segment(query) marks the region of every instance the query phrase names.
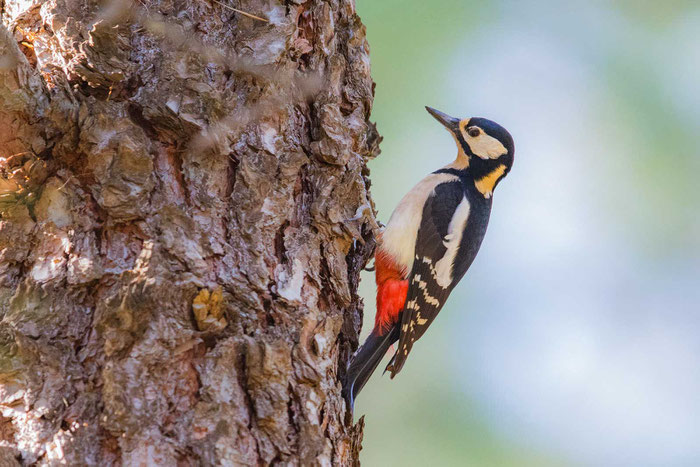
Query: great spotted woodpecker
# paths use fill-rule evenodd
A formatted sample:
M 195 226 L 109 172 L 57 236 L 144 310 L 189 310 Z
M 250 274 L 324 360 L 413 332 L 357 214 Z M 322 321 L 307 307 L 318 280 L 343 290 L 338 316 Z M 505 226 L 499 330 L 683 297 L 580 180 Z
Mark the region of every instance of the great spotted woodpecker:
M 379 240 L 375 258 L 377 293 L 377 308 L 374 328 L 364 343 L 352 357 L 346 373 L 344 393 L 352 410 L 356 397 L 393 343 L 398 342 L 398 347 L 386 368 L 392 378 L 400 372 L 416 340 L 423 335 L 475 258 L 486 232 L 490 214 L 494 188 L 510 171 L 514 158 L 514 146 L 512 137 L 505 129 L 493 121 L 476 117 L 459 120 L 427 106 L 427 111 L 449 130 L 457 143 L 458 153 L 454 162 L 428 175 L 404 196 L 392 214 Z

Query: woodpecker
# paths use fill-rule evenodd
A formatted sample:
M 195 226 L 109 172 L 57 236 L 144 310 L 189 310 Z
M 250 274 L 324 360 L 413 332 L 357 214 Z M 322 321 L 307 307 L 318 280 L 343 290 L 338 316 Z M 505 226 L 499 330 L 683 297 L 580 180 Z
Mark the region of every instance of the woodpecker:
M 514 161 L 514 144 L 511 135 L 499 124 L 484 118 L 476 117 L 461 119 L 454 118 L 427 106 L 427 111 L 447 129 L 456 141 L 458 152 L 454 162 L 428 175 L 406 194 L 395 209 L 379 238 L 375 259 L 376 282 L 377 288 L 375 325 L 367 339 L 350 360 L 343 390 L 351 409 L 358 394 L 391 346 L 398 341 L 398 346 L 386 368 L 392 378 L 400 372 L 415 342 L 423 335 L 447 300 L 448 296 L 467 271 L 475 258 L 485 235 L 490 215 L 494 189 L 509 172 Z

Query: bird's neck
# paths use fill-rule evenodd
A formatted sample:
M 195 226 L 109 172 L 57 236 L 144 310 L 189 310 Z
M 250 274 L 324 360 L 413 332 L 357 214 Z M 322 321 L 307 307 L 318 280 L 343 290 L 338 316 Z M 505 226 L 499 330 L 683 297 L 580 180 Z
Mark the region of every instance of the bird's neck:
M 466 154 L 459 141 L 457 141 L 459 150 L 456 159 L 450 164 L 444 167 L 446 169 L 453 169 L 462 172 L 469 168 L 470 164 L 470 157 Z
M 485 160 L 475 156 L 469 156 L 460 147 L 456 160 L 442 169 L 447 171 L 456 172 L 461 178 L 466 179 L 469 183 L 473 183 L 476 189 L 486 198 L 490 198 L 496 185 L 507 172 L 507 168 L 504 164 L 497 160 L 489 159 Z

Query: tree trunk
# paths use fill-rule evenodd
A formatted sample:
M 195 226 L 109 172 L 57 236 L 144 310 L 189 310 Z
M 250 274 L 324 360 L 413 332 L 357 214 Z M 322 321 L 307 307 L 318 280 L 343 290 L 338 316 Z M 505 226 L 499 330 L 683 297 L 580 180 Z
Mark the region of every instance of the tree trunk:
M 331 0 L 159 0 L 147 1 L 45 0 L 2 0 L 0 35 L 0 413 L 0 464 L 184 465 L 357 464 L 363 424 L 353 425 L 339 391 L 346 361 L 357 344 L 363 305 L 356 292 L 360 271 L 373 253 L 375 226 L 366 161 L 377 154 L 379 137 L 369 120 L 373 91 L 364 29 L 351 1 Z

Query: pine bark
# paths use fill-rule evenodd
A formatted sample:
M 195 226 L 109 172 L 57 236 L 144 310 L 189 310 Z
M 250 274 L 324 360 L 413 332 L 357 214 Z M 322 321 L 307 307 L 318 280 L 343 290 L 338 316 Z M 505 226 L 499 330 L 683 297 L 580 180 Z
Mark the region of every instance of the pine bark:
M 340 394 L 340 382 L 348 357 L 357 344 L 363 304 L 357 294 L 359 273 L 373 253 L 376 225 L 366 162 L 378 154 L 379 137 L 369 119 L 373 95 L 365 33 L 352 1 L 330 0 L 152 0 L 3 0 L 0 45 L 0 465 L 352 465 L 358 462 L 363 422 L 354 425 Z M 262 21 L 232 10 L 231 6 L 267 20 Z

